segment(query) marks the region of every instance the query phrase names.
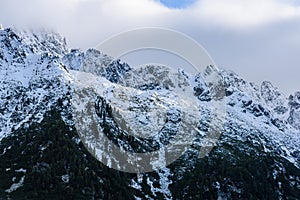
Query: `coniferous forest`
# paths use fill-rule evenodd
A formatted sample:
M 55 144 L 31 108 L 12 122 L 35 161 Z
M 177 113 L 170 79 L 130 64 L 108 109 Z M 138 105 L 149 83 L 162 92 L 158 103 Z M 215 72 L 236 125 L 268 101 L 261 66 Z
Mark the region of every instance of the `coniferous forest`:
M 156 172 L 143 174 L 142 191 L 130 187 L 131 181 L 136 179 L 137 175 L 120 172 L 107 167 L 95 159 L 82 145 L 74 127 L 68 127 L 62 119 L 59 111 L 53 109 L 45 115 L 43 122 L 33 124 L 27 128 L 20 128 L 1 141 L 0 152 L 5 152 L 0 155 L 0 198 L 5 199 L 122 199 L 134 199 L 138 197 L 142 198 L 146 196 L 156 199 L 165 199 L 163 195 L 153 195 L 147 183 L 147 177 L 154 180 L 158 177 Z M 274 154 L 265 153 L 258 148 L 246 143 L 242 143 L 232 140 L 230 145 L 226 143 L 221 144 L 210 152 L 209 156 L 199 159 L 192 154 L 184 156 L 169 166 L 173 175 L 170 190 L 174 199 L 216 199 L 220 197 L 235 199 L 278 199 L 282 197 L 286 199 L 298 199 L 300 194 L 299 180 L 296 178 L 300 176 L 299 170 L 286 162 Z M 10 193 L 5 192 L 14 183 L 20 182 L 23 178 L 23 186 Z M 186 156 L 191 160 L 195 160 L 194 165 L 186 167 Z M 260 156 L 252 156 L 259 151 Z M 186 173 L 180 173 L 184 168 Z M 277 168 L 278 174 L 274 174 Z

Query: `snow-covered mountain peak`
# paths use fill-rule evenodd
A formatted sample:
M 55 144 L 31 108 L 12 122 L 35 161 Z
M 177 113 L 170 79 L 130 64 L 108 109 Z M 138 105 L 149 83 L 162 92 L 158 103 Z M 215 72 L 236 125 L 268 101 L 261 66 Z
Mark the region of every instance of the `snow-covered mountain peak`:
M 274 111 L 277 115 L 281 115 L 285 114 L 288 110 L 287 99 L 282 93 L 280 93 L 278 89 L 271 84 L 272 83 L 268 81 L 264 81 L 261 85 L 261 96 L 263 99 L 266 105 L 270 110 Z
M 11 53 L 16 53 L 11 56 L 16 57 L 24 56 L 23 57 L 27 54 L 40 54 L 44 53 L 51 54 L 57 56 L 62 56 L 68 52 L 67 44 L 66 43 L 66 39 L 61 36 L 57 33 L 53 32 L 49 32 L 45 30 L 36 31 L 32 30 L 26 30 L 20 31 L 15 29 L 9 28 L 4 28 L 6 29 L 0 30 L 1 46 L 3 50 Z M 21 55 L 16 54 L 18 53 Z
M 257 85 L 251 82 L 248 82 L 244 79 L 238 75 L 234 72 L 225 70 L 222 70 L 222 76 L 224 80 L 225 84 L 226 91 L 226 95 L 229 96 L 234 93 L 242 94 L 245 96 L 247 96 L 252 99 L 257 101 L 260 99 L 259 88 Z
M 64 65 L 71 69 L 76 70 L 87 72 L 100 76 L 102 76 L 115 83 L 119 81 L 119 78 L 123 76 L 125 72 L 129 71 L 130 69 L 129 65 L 125 63 L 120 63 L 122 62 L 118 59 L 116 60 L 109 56 L 95 49 L 89 49 L 84 53 L 77 49 L 72 49 L 69 54 L 65 55 L 62 60 L 63 60 Z
M 56 103 L 59 98 L 63 98 L 68 89 L 67 85 L 69 81 L 68 69 L 62 63 L 61 58 L 67 51 L 65 40 L 59 34 L 43 32 L 37 33 L 23 31 L 19 31 L 9 28 L 0 30 L 0 67 L 1 71 L 0 76 L 0 93 L 1 97 L 0 110 L 0 121 L 1 125 L 0 130 L 0 137 L 7 135 L 13 130 L 30 121 L 38 121 L 42 119 L 45 112 Z
M 147 65 L 145 66 L 141 66 L 128 71 L 124 75 L 119 81 L 120 85 L 129 86 L 137 89 L 144 90 L 151 90 L 155 89 L 158 90 L 162 89 L 169 90 L 175 90 L 181 88 L 183 91 L 185 86 L 191 86 L 187 79 L 190 78 L 185 74 L 177 70 L 165 66 L 155 65 Z
M 180 199 L 189 198 L 190 192 L 201 191 L 208 194 L 217 193 L 215 197 L 194 195 L 195 199 L 203 198 L 208 199 L 243 197 L 250 199 L 254 196 L 244 196 L 243 189 L 249 189 L 245 184 L 253 186 L 255 179 L 266 179 L 258 182 L 265 183 L 268 179 L 278 198 L 291 190 L 299 192 L 300 146 L 300 91 L 287 98 L 269 82 L 264 82 L 259 86 L 244 79 L 233 72 L 209 66 L 199 74 L 188 74 L 183 70 L 157 65 L 148 65 L 134 68 L 95 49 L 90 49 L 85 52 L 76 49 L 68 51 L 65 39 L 57 34 L 48 32 L 34 33 L 29 31 L 21 32 L 11 29 L 1 29 L 0 37 L 0 141 L 4 141 L 11 136 L 12 142 L 5 144 L 0 154 L 8 163 L 7 167 L 0 167 L 2 177 L 13 183 L 3 186 L 7 193 L 15 193 L 9 187 L 20 183 L 19 191 L 27 189 L 21 185 L 27 186 L 46 169 L 44 179 L 49 179 L 49 174 L 56 173 L 53 177 L 54 182 L 71 189 L 81 182 L 85 185 L 77 191 L 93 196 L 98 190 L 93 186 L 86 187 L 87 174 L 90 174 L 96 184 L 109 188 L 121 172 L 114 176 L 107 175 L 109 168 L 95 161 L 89 165 L 85 165 L 93 159 L 82 146 L 83 143 L 92 155 L 99 154 L 110 163 L 123 164 L 113 155 L 105 155 L 98 151 L 98 147 L 112 149 L 107 140 L 129 152 L 153 152 L 174 141 L 192 147 L 170 166 L 166 166 L 152 173 L 139 174 L 137 178 L 130 175 L 131 185 L 127 186 L 140 198 L 157 199 L 175 196 L 177 188 L 183 188 L 184 194 L 178 194 Z M 9 153 L 16 148 L 21 161 L 20 168 L 11 170 L 16 164 Z M 74 156 L 73 147 L 78 147 L 83 154 L 77 154 L 70 159 L 63 157 L 67 153 Z M 11 171 L 24 174 L 21 179 L 6 176 Z M 166 156 L 159 153 L 159 159 L 151 164 L 165 163 Z M 56 157 L 44 158 L 44 155 L 56 154 L 56 150 L 60 150 Z M 74 135 L 66 140 L 69 128 L 73 130 Z M 80 142 L 78 135 L 80 131 L 87 136 Z M 102 130 L 106 135 L 95 134 L 94 130 Z M 105 199 L 110 197 L 101 194 L 95 198 Z M 82 123 L 78 125 L 76 118 L 77 113 Z M 35 140 L 41 132 L 45 132 L 39 140 Z M 57 163 L 61 164 L 57 171 L 53 168 Z M 215 124 L 221 124 L 221 128 L 216 131 Z M 186 140 L 192 135 L 192 145 Z M 13 141 L 19 133 L 21 140 Z M 216 102 L 225 103 L 217 108 Z M 23 156 L 28 158 L 24 167 Z M 178 152 L 175 145 L 171 152 Z M 224 119 L 217 115 L 224 113 Z M 202 156 L 201 149 L 207 149 Z M 80 171 L 76 171 L 78 162 Z M 34 129 L 41 124 L 41 129 Z M 193 179 L 197 180 L 186 186 Z M 139 138 L 141 132 L 144 138 Z M 257 186 L 253 191 L 259 191 Z M 56 142 L 57 146 L 51 146 Z

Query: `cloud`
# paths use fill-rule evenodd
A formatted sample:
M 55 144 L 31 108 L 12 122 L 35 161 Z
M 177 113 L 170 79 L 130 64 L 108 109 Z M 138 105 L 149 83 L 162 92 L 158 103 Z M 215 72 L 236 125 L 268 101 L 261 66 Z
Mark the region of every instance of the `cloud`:
M 25 0 L 1 0 L 0 15 L 2 21 L 20 25 L 27 24 L 49 26 L 63 28 L 68 28 L 78 24 L 84 27 L 91 24 L 95 25 L 97 24 L 109 27 L 116 25 L 125 27 L 138 26 L 143 24 L 156 25 L 165 25 L 172 24 L 177 20 L 181 22 L 190 23 L 191 20 L 197 20 L 193 22 L 204 24 L 209 24 L 209 26 L 221 26 L 233 28 L 250 28 L 293 18 L 300 17 L 300 6 L 296 4 L 293 0 L 224 0 L 199 0 L 191 6 L 185 9 L 172 9 L 165 7 L 157 0 Z
M 194 16 L 200 18 L 204 22 L 208 20 L 208 22 L 217 24 L 225 26 L 229 26 L 232 28 L 250 28 L 280 21 L 300 17 L 300 7 L 287 0 L 286 1 L 274 0 L 263 0 L 265 1 L 257 0 L 200 0 L 194 7 L 190 8 Z

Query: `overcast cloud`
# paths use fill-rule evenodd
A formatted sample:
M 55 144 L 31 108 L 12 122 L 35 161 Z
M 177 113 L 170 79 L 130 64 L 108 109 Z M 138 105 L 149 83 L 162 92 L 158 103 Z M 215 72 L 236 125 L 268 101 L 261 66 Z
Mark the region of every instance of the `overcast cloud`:
M 67 38 L 70 47 L 85 49 L 89 47 L 95 47 L 98 43 L 111 36 L 120 32 L 136 28 L 148 26 L 171 28 L 182 32 L 194 38 L 206 48 L 219 67 L 232 70 L 249 80 L 259 84 L 264 80 L 269 80 L 282 91 L 288 94 L 300 89 L 300 4 L 295 0 L 199 0 L 188 8 L 182 9 L 170 9 L 154 0 L 0 0 L 0 21 L 4 26 L 27 27 L 38 27 L 42 26 L 59 32 Z

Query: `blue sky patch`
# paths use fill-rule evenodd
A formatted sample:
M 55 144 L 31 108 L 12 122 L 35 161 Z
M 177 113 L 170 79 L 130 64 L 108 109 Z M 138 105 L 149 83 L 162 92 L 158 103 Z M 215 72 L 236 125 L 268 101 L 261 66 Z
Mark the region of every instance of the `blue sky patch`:
M 159 0 L 161 3 L 167 7 L 172 8 L 185 8 L 194 3 L 195 2 L 197 1 L 195 0 Z

